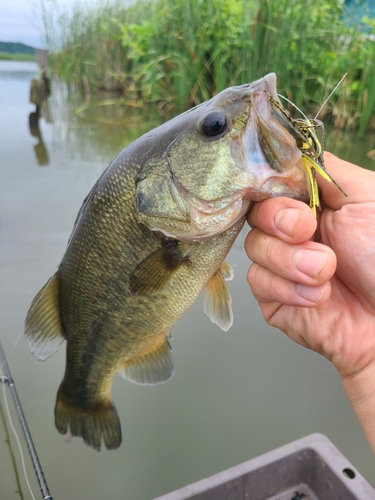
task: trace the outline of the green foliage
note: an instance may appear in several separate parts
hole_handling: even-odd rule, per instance
[[[50,61],[55,74],[68,83],[89,91],[97,89],[120,90],[127,98],[138,104],[157,101],[167,109],[173,107],[182,110],[209,98],[227,86],[250,82],[271,71],[277,72],[279,90],[300,107],[317,109],[344,74],[349,73],[340,91],[328,103],[322,113],[332,112],[337,126],[359,126],[362,133],[370,124],[375,108],[375,43],[368,31],[375,33],[375,20],[364,19],[364,33],[342,21],[342,6],[335,0],[315,0],[311,2],[291,0],[139,0],[127,5],[119,1],[82,8],[77,6],[71,14],[64,14],[57,19],[59,37],[50,31],[51,22],[45,23],[50,47],[55,49]]]
[[[0,52],[0,60],[5,60],[26,61],[35,61],[35,56],[30,54],[20,53],[19,53]]]

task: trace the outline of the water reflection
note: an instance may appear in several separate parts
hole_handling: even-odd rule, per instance
[[[124,106],[124,98],[104,92],[100,92],[94,96],[90,96],[77,93],[69,93],[65,85],[55,83],[52,87],[51,106],[53,113],[53,134],[55,147],[59,148],[64,143],[65,152],[69,153],[69,159],[77,159],[101,161],[106,165],[125,147],[144,133],[166,121],[166,117],[160,115],[156,106],[146,107]]]
[[[41,166],[45,166],[49,164],[48,152],[45,146],[39,126],[39,118],[40,118],[38,109],[29,115],[29,126],[30,132],[32,136],[38,139],[38,143],[34,147],[35,154],[39,165]]]
[[[37,65],[33,62],[28,62],[8,61],[0,60],[0,79],[2,82],[7,81],[24,81],[22,82],[28,81],[36,75],[37,71]]]
[[[161,116],[156,106],[146,107],[126,105],[124,98],[105,92],[100,92],[94,97],[76,93],[68,93],[66,86],[55,84],[53,88],[52,106],[54,113],[54,134],[63,137],[64,143],[69,145],[70,157],[86,159],[94,157],[108,163],[113,156],[144,133],[166,121],[174,116],[173,111]],[[369,154],[375,147],[375,132],[371,132],[362,137],[358,137],[358,132],[354,130],[345,131],[333,128],[329,123],[325,125],[325,149],[349,161],[369,169],[375,169],[374,154]]]
[[[39,120],[41,116],[45,116],[47,123],[51,121],[50,117],[48,97],[50,96],[51,90],[50,80],[44,71],[42,75],[39,79],[31,79],[30,86],[30,103],[35,104],[36,108],[34,112],[30,113],[29,118],[29,127],[31,135],[37,138],[39,142],[34,147],[34,149],[39,166],[45,166],[49,164],[49,160],[47,150],[44,144],[41,132],[39,126]]]

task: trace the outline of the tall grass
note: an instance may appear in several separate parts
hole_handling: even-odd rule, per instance
[[[89,92],[98,89],[118,90],[138,104],[157,100],[161,107],[182,110],[209,98],[227,86],[253,81],[271,70],[277,72],[279,90],[299,106],[317,109],[344,73],[348,74],[342,89],[327,105],[324,112],[332,112],[336,126],[357,126],[363,133],[372,120],[375,109],[375,43],[368,35],[368,29],[375,31],[374,21],[367,20],[367,34],[362,33],[361,28],[348,26],[342,19],[343,11],[336,0],[315,0],[311,2],[292,0],[139,0],[127,5],[119,1],[82,7],[77,5],[72,13],[59,15],[55,23],[50,20],[51,12],[45,11],[45,32],[49,47],[53,52],[50,64],[55,75],[69,84]]]

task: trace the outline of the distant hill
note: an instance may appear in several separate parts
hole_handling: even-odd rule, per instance
[[[1,42],[0,40],[0,52],[8,53],[13,54],[25,54],[34,55],[34,48],[26,45],[22,43],[14,42]]]

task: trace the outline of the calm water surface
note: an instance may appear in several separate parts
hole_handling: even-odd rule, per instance
[[[228,333],[223,332],[209,321],[203,312],[201,298],[173,329],[173,350],[176,372],[172,380],[165,385],[153,387],[136,386],[118,377],[114,380],[113,395],[122,424],[124,444],[117,450],[96,452],[84,445],[80,438],[67,444],[55,429],[53,415],[56,392],[63,375],[65,347],[44,363],[36,361],[29,352],[22,335],[25,315],[34,296],[54,272],[63,254],[78,210],[84,198],[102,171],[124,146],[161,120],[150,113],[136,113],[108,103],[99,109],[94,101],[72,100],[62,88],[54,88],[50,104],[50,121],[40,120],[40,134],[30,134],[29,115],[35,109],[29,102],[29,81],[36,72],[35,66],[30,63],[0,62],[0,303],[1,313],[0,334],[53,499],[114,499],[147,500],[232,466],[311,433],[318,432],[325,434],[375,487],[375,460],[343,392],[338,375],[328,361],[290,341],[280,332],[266,325],[246,283],[246,272],[249,264],[243,250],[243,234],[235,244],[228,259],[235,269],[235,279],[229,283],[234,303],[234,325]],[[358,140],[355,135],[334,133],[327,139],[327,149],[369,168],[375,164],[365,153],[375,148],[375,135]],[[0,497],[8,500],[19,499],[14,470],[7,445],[4,424],[0,419]],[[24,498],[31,498],[27,489],[15,440],[11,437]],[[41,498],[22,436],[27,469],[36,498]],[[20,430],[10,401],[16,429]]]

